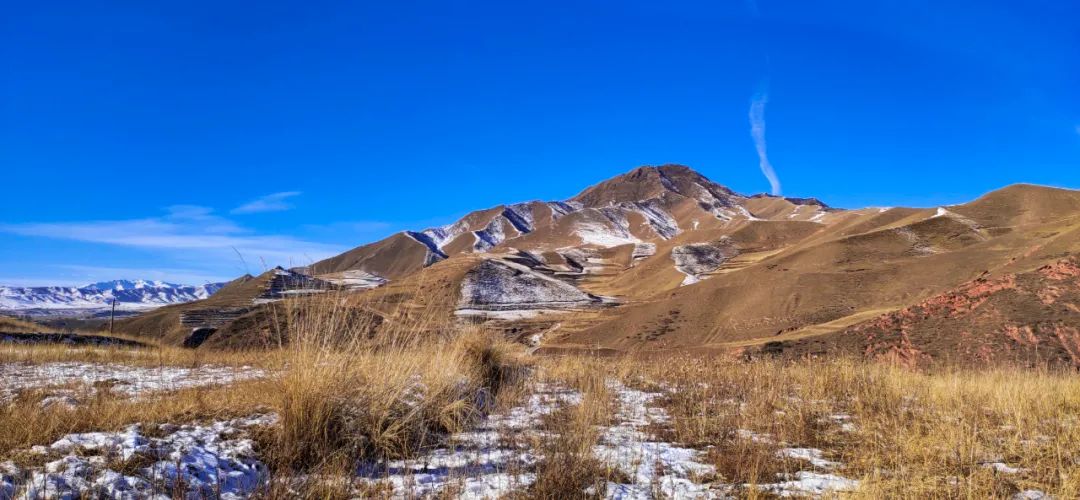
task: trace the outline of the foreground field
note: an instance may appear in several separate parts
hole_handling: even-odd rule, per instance
[[[361,339],[331,342],[320,324],[298,325],[298,342],[270,353],[205,353],[159,348],[12,346],[0,348],[0,483],[0,497],[107,496],[267,497],[658,498],[746,498],[784,496],[875,498],[1072,498],[1080,497],[1080,381],[1074,373],[1007,369],[920,372],[850,360],[739,362],[697,357],[655,359],[528,356],[522,347],[476,331],[437,340],[400,337],[390,344]]]

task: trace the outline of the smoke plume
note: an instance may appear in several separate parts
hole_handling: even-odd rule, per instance
[[[766,89],[755,94],[752,99],[749,114],[751,132],[759,159],[759,167],[768,180],[771,186],[771,193],[777,196],[781,195],[781,185],[777,175],[767,156],[766,128],[765,119],[765,108],[768,101],[768,94]]]

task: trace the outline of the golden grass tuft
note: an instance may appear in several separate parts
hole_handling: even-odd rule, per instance
[[[441,442],[451,433],[461,431],[490,409],[497,394],[507,386],[520,386],[528,369],[523,348],[479,331],[466,331],[457,336],[425,338],[418,324],[405,322],[383,325],[374,339],[366,325],[336,324],[336,318],[346,318],[353,304],[330,298],[319,301],[293,302],[285,307],[316,307],[320,310],[282,315],[296,321],[283,326],[290,336],[284,354],[288,368],[280,379],[273,406],[280,419],[274,435],[263,436],[262,443],[272,468],[296,472],[342,468],[361,460],[379,460],[408,457]]]

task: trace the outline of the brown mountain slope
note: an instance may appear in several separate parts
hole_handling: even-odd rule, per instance
[[[312,274],[321,275],[352,270],[362,270],[389,279],[399,279],[421,269],[432,262],[439,260],[440,256],[436,254],[427,246],[405,233],[398,233],[384,240],[359,247],[334,257],[313,264],[308,268]]]
[[[904,308],[855,325],[833,334],[770,345],[767,349],[773,353],[782,352],[790,356],[832,354],[842,352],[915,366],[944,361],[970,364],[1005,363],[1031,366],[1047,364],[1080,367],[1080,258],[1073,257],[1027,272],[1006,274],[996,278],[980,277],[957,288]]]
[[[866,219],[827,224],[817,233],[785,247],[742,269],[722,274],[693,285],[672,290],[629,308],[622,308],[578,331],[564,330],[556,342],[568,345],[598,345],[624,349],[655,349],[734,345],[750,341],[765,342],[813,326],[866,315],[868,311],[899,308],[956,286],[991,270],[1004,270],[1022,261],[1026,265],[1041,265],[1080,251],[1080,213],[1070,211],[1080,192],[1035,187],[1046,192],[1044,197],[1030,195],[1026,200],[1054,199],[1054,205],[1009,206],[1025,216],[1004,213],[998,220],[1019,221],[1019,225],[989,228],[962,215],[938,215],[935,209],[843,215],[847,218]],[[966,205],[949,208],[949,212],[966,213]],[[871,230],[850,235],[852,227]],[[982,199],[999,197],[993,192]]]
[[[354,270],[362,270],[392,280],[400,279],[440,260],[463,254],[506,251],[512,248],[542,252],[567,247],[607,248],[635,242],[660,243],[686,231],[718,227],[728,221],[758,218],[745,206],[751,202],[760,205],[779,220],[810,220],[824,215],[826,206],[815,200],[749,198],[735,193],[685,166],[666,165],[657,167],[641,167],[594,186],[563,202],[531,202],[499,206],[474,212],[451,224],[418,232],[403,232],[382,241],[360,247],[308,267],[309,272],[318,275]]]
[[[1050,222],[1058,218],[1072,216],[1080,212],[1080,197],[1075,190],[1062,189],[1026,184],[1016,184],[987,194],[971,202],[953,207],[945,207],[950,211],[973,220],[986,227],[1005,227],[1026,224],[1034,224]]]
[[[1033,269],[1080,253],[1080,192],[1027,185],[1010,186],[965,204],[946,207],[835,210],[814,199],[738,195],[684,166],[641,167],[592,187],[566,202],[529,202],[476,211],[450,225],[418,232],[405,232],[309,267],[311,273],[364,271],[392,278],[380,287],[345,295],[345,303],[371,322],[389,326],[423,322],[418,331],[436,335],[463,323],[477,322],[540,342],[550,349],[603,348],[617,350],[758,349],[766,345],[801,345],[829,338],[851,326],[955,288],[988,273],[993,276]],[[261,306],[223,327],[209,345],[243,346],[251,338],[273,343],[267,329],[280,320],[275,309]],[[162,310],[123,323],[145,334],[181,339],[186,329],[177,326],[181,312],[216,307],[217,296],[207,301]],[[254,294],[232,294],[249,303]]]

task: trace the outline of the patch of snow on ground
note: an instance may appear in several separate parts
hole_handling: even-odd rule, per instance
[[[489,319],[493,319],[509,321],[534,318],[542,315],[555,314],[561,314],[569,312],[568,310],[544,309],[524,309],[494,310],[474,309],[464,308],[455,310],[455,315],[461,317],[481,317]]]
[[[629,244],[639,243],[640,240],[621,228],[613,228],[604,224],[594,223],[580,223],[574,233],[580,238],[582,244],[586,245],[591,244],[606,248]]]
[[[627,209],[638,213],[642,215],[653,230],[662,238],[666,240],[678,235],[681,231],[676,220],[660,205],[660,201],[656,199],[652,199],[642,202],[637,202],[625,204]]]
[[[824,459],[822,450],[811,448],[784,448],[778,451],[779,456],[803,460],[810,462],[813,466],[826,469],[830,469],[839,466],[839,463]]]
[[[666,497],[683,498],[698,498],[710,496],[709,486],[694,482],[695,478],[715,474],[715,467],[698,461],[701,451],[680,447],[670,443],[656,441],[645,431],[649,425],[668,422],[669,418],[665,410],[651,405],[662,393],[645,392],[629,388],[616,381],[609,381],[609,387],[616,393],[618,400],[618,409],[615,414],[616,424],[603,430],[600,442],[593,450],[597,458],[626,474],[633,481],[627,484],[611,483],[607,485],[607,498],[629,499],[652,498],[656,486]]]
[[[443,253],[436,240],[435,241],[429,233],[419,233],[407,230],[404,234],[415,241],[423,245],[427,248],[424,265],[426,267],[449,257]]]
[[[656,254],[656,245],[652,243],[640,243],[635,245],[631,256],[632,262],[650,257]]]
[[[1029,489],[1017,493],[1011,497],[1014,500],[1049,500],[1053,498],[1052,496],[1042,491]]]
[[[540,383],[534,385],[529,397],[524,404],[502,412],[489,415],[475,429],[450,436],[449,445],[435,449],[415,459],[363,464],[358,470],[358,475],[364,482],[388,484],[394,488],[394,498],[426,498],[457,490],[457,498],[479,499],[484,498],[498,498],[513,492],[525,489],[535,481],[535,475],[531,471],[541,458],[523,443],[516,444],[506,437],[538,436],[542,418],[565,406],[581,404],[581,393],[555,385]]]
[[[504,224],[512,224],[502,216],[498,216],[493,219],[485,228],[472,232],[474,239],[473,250],[476,252],[487,252],[504,241],[506,237]]]
[[[981,464],[983,467],[990,468],[999,473],[1006,474],[1016,474],[1020,473],[1024,471],[1024,469],[1013,467],[1006,464],[1002,462],[990,462]]]
[[[739,214],[743,215],[745,217],[749,220],[754,221],[760,221],[764,220],[755,216],[744,207],[742,206],[737,206],[737,210]]]
[[[4,476],[0,486],[0,498],[66,498],[214,498],[229,499],[246,498],[264,485],[269,476],[267,467],[256,458],[252,441],[243,437],[245,430],[253,426],[272,424],[276,418],[272,416],[258,416],[250,418],[216,422],[206,425],[161,426],[166,433],[163,437],[147,437],[138,424],[119,432],[97,432],[68,435],[48,446],[36,446],[30,451],[53,460],[38,468],[20,471],[11,466],[0,465],[0,475]],[[134,458],[146,463],[134,470],[128,465]]]
[[[681,286],[685,286],[699,282],[709,273],[716,271],[725,262],[738,254],[738,249],[726,242],[700,243],[677,246],[672,251],[671,255],[677,270],[687,276]]]
[[[386,284],[389,280],[375,274],[361,270],[349,270],[332,277],[326,276],[320,278],[333,284],[344,287],[348,289],[366,289],[375,288]]]
[[[788,480],[778,483],[758,485],[758,488],[782,497],[822,496],[827,494],[855,490],[858,486],[858,481],[829,474],[823,474],[805,471],[801,471],[789,476]]]
[[[108,364],[97,364],[70,362],[57,362],[37,364],[9,363],[0,364],[0,402],[11,399],[21,390],[42,387],[75,384],[91,387],[95,384],[108,383],[112,392],[134,397],[147,393],[229,383],[265,377],[266,371],[250,367],[202,366],[197,368],[179,367],[143,367]]]
[[[580,290],[571,284],[539,273],[523,265],[504,260],[488,259],[478,265],[467,274],[460,287],[460,309],[508,310],[557,309],[586,306],[598,303],[599,299]]]

